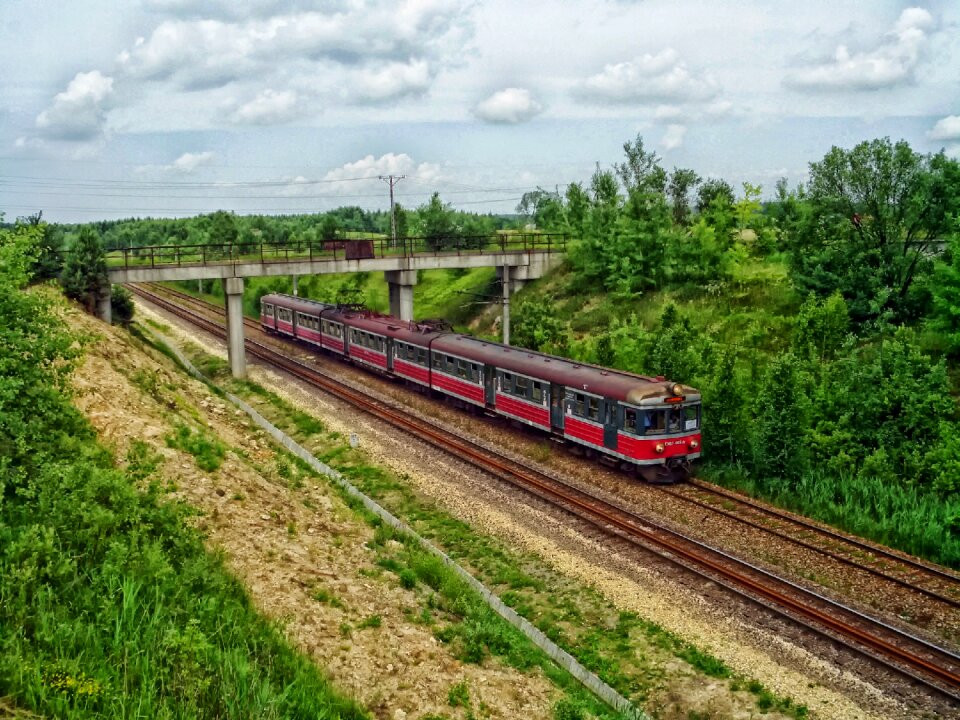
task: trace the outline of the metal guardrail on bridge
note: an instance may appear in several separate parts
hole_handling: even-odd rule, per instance
[[[381,237],[319,241],[297,241],[282,243],[258,242],[242,242],[219,244],[164,245],[109,249],[106,254],[108,268],[159,268],[175,266],[222,265],[245,263],[273,263],[277,262],[353,260],[423,256],[442,256],[479,255],[510,252],[532,252],[561,253],[566,251],[568,236],[562,233],[497,233],[492,235],[444,237],[411,237],[399,239],[394,244],[390,238]]]

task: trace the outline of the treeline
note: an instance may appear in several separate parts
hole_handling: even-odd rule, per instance
[[[713,475],[862,533],[953,565],[960,563],[960,427],[951,375],[960,350],[960,163],[942,154],[920,155],[903,142],[878,139],[847,150],[836,148],[810,166],[810,181],[792,188],[783,180],[777,183],[775,200],[761,201],[762,188],[745,183],[739,194],[723,180],[702,180],[691,170],[676,168],[667,172],[639,138],[624,145],[625,161],[596,172],[588,186],[571,184],[564,193],[537,191],[524,198],[538,226],[580,234],[565,284],[554,285],[550,295],[528,295],[519,302],[512,334],[519,344],[645,374],[660,374],[698,386],[704,393],[704,451]],[[701,309],[713,303],[737,310],[738,301],[769,303],[752,309],[757,318],[732,337]],[[751,295],[746,272],[786,266],[786,278],[775,296]],[[631,313],[654,291],[691,303],[668,304],[653,324]],[[615,310],[601,316],[594,307],[598,302]]]
[[[221,211],[183,219],[135,218],[97,222],[81,225],[45,225],[47,235],[45,243],[52,252],[61,252],[75,243],[83,226],[96,231],[105,250],[168,245],[220,245],[234,243],[266,243],[283,246],[376,235],[389,236],[391,232],[390,214],[386,211],[370,211],[357,207],[342,207],[325,213],[290,215],[242,215]],[[399,204],[395,206],[397,236],[436,238],[451,242],[458,239],[485,235],[516,224],[513,218],[489,214],[476,214],[454,210],[435,193],[430,201],[415,209],[408,209]],[[39,222],[40,214],[31,218],[24,218],[24,223]]]

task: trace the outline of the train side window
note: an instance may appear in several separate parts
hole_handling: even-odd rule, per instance
[[[434,352],[432,356],[432,365],[435,370],[442,370],[442,357],[439,353]]]
[[[623,429],[634,434],[638,434],[637,425],[637,411],[630,408],[625,408],[624,412]]]
[[[503,372],[502,375],[501,391],[508,394],[512,394],[513,390],[513,377],[511,373]]]
[[[694,405],[683,407],[684,424],[683,429],[686,430],[696,430],[699,426],[699,412],[700,406]]]
[[[456,360],[456,374],[458,378],[464,379],[468,379],[468,373],[467,362],[461,359]]]
[[[580,393],[575,393],[575,404],[574,413],[581,417],[586,417],[585,408],[585,396]]]
[[[589,419],[596,421],[599,421],[599,399],[594,397],[589,397],[588,402],[587,411]]]
[[[520,397],[527,397],[528,384],[528,380],[525,376],[517,375],[516,377],[515,394]]]
[[[482,370],[481,366],[475,363],[470,363],[470,378],[472,382],[477,383],[481,382],[482,376]]]
[[[385,351],[385,341],[383,337],[378,337],[377,340],[378,350],[382,353],[386,352]]]
[[[667,424],[669,432],[678,432],[683,430],[683,410],[679,408],[673,408],[667,412]]]
[[[427,352],[425,348],[417,348],[417,363],[425,367],[427,366]]]
[[[543,390],[542,384],[538,381],[534,381],[532,384],[532,393],[531,397],[534,402],[538,404],[543,404],[544,395]]]

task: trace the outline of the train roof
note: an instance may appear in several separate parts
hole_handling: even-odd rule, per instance
[[[568,387],[634,404],[650,404],[665,396],[672,396],[673,382],[577,362],[562,358],[442,330],[429,324],[404,321],[367,310],[358,310],[281,294],[264,295],[262,300],[297,311],[312,314],[323,312],[323,317],[378,334],[423,346],[478,362],[495,366],[500,369],[530,376]],[[699,400],[700,391],[682,384],[682,394],[689,400]]]
[[[266,302],[303,313],[314,315],[318,315],[322,311],[335,308],[335,305],[313,300],[281,294],[268,294],[261,297],[261,302]]]
[[[429,324],[403,321],[391,316],[383,315],[367,310],[337,309],[324,314],[325,318],[342,322],[354,327],[378,334],[391,337],[409,343],[426,346],[434,339],[450,332],[441,330]]]
[[[571,388],[633,404],[648,404],[664,396],[672,396],[673,382],[599,367],[497,343],[485,341],[465,335],[447,334],[432,343],[432,349],[495,366],[500,369],[531,376]],[[683,395],[690,399],[699,399],[699,392],[691,387],[683,385]]]

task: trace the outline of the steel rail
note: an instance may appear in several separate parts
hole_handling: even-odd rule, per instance
[[[955,701],[960,701],[960,674],[950,666],[960,665],[960,656],[775,575],[770,572],[615,506],[580,489],[571,487],[554,478],[497,455],[492,451],[456,434],[404,414],[382,401],[373,399],[299,361],[291,359],[260,343],[248,339],[245,344],[251,354],[335,395],[393,425],[411,433],[496,476],[574,514],[595,526],[721,585],[730,591],[809,629]],[[131,290],[160,306],[220,337],[226,337],[223,326],[147,291],[131,286]],[[895,637],[897,642],[912,644],[939,661],[928,659],[836,616],[845,615]],[[785,587],[804,598],[806,603],[770,585]]]
[[[721,507],[716,506],[697,498],[691,497],[676,489],[661,487],[661,491],[679,500],[727,517],[735,521],[773,535],[781,539],[875,576],[914,592],[921,594],[948,605],[960,608],[960,601],[922,586],[914,585],[909,581],[815,544],[778,529],[767,526]],[[868,544],[847,539],[842,535],[828,531],[823,531],[815,524],[794,520],[788,515],[771,511],[764,513],[784,522],[790,522],[833,539],[844,541],[853,547],[870,549],[874,554],[890,558],[902,566],[919,568],[928,571],[925,565],[906,559],[901,558],[895,554],[872,549]],[[747,501],[742,504],[760,511],[766,510]],[[949,574],[930,571],[930,575],[950,577]],[[702,488],[707,492],[713,491],[698,483],[695,487]],[[728,497],[725,493],[717,492],[722,497]]]
[[[821,526],[806,519],[761,504],[750,498],[703,481],[693,479],[688,483],[696,488],[748,506],[757,511],[777,519],[799,525],[835,540],[843,542],[875,555],[952,582],[960,583],[960,575],[943,568],[891,550],[830,528]]]

